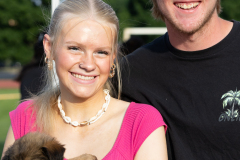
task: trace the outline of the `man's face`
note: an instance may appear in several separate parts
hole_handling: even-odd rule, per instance
[[[216,4],[217,0],[199,0],[201,1],[193,0],[157,0],[159,9],[163,16],[166,24],[168,28],[173,28],[183,33],[190,34],[192,34],[196,32],[202,28],[211,18],[214,13],[217,14],[216,9]]]

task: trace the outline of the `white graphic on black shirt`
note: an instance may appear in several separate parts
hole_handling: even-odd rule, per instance
[[[236,90],[235,92],[231,90],[226,93],[222,95],[221,99],[223,100],[223,109],[226,109],[226,111],[225,111],[220,115],[219,120],[220,121],[240,121],[239,112],[237,108],[240,106],[240,91],[238,91]]]

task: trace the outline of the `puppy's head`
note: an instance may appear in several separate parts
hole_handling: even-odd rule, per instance
[[[52,137],[51,137],[47,135],[35,132],[36,133],[29,133],[14,142],[14,144],[10,147],[8,149],[5,153],[5,155],[2,160],[63,160],[63,155],[65,151],[65,148],[58,142]]]

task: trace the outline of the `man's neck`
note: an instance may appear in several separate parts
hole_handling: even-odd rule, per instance
[[[226,37],[232,29],[233,23],[222,19],[217,15],[213,15],[213,17],[199,30],[193,34],[189,34],[183,33],[177,30],[169,24],[166,23],[168,30],[169,39],[172,46],[180,50],[187,51],[194,51],[203,50],[213,46],[218,43]]]

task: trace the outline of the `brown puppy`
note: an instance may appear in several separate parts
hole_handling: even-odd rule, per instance
[[[41,133],[35,132],[33,133],[29,133],[19,139],[15,141],[13,145],[9,147],[4,156],[2,160],[63,160],[63,156],[65,151],[65,148],[57,141],[52,137]],[[85,154],[78,157],[77,157],[70,160],[97,160],[97,159],[94,155]]]
[[[5,155],[2,160],[63,160],[63,155],[65,151],[65,148],[53,138],[47,135],[35,132],[36,133],[29,133],[14,142],[14,144],[10,147],[8,149],[5,153]]]

